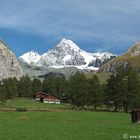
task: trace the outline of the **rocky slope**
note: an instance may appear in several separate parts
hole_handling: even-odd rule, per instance
[[[99,71],[108,72],[114,72],[117,67],[121,65],[125,65],[129,63],[131,67],[139,72],[140,72],[140,41],[138,41],[133,45],[131,45],[133,46],[129,48],[127,52],[120,56],[115,58],[101,66],[99,70]]]
[[[23,75],[22,70],[18,61],[14,54],[1,39],[0,42],[0,80],[4,79],[5,78],[12,77],[16,77],[18,79]]]

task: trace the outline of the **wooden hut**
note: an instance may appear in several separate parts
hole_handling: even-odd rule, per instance
[[[132,123],[140,123],[140,109],[136,109],[132,111],[131,114]]]
[[[43,92],[39,92],[35,94],[33,95],[35,96],[33,96],[35,100],[38,100],[39,101],[44,98],[47,94]]]
[[[48,95],[44,97],[43,100],[44,103],[56,104],[60,104],[60,99],[55,96],[51,94],[46,94]]]
[[[52,94],[48,94],[43,92],[39,92],[35,94],[34,97],[35,100],[40,101],[45,103],[56,104],[60,104],[60,99],[54,95]]]

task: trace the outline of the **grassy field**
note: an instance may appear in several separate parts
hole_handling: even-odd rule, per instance
[[[5,107],[10,108],[21,108],[36,109],[68,109],[69,106],[67,105],[59,104],[61,105],[57,104],[59,105],[53,104],[48,104],[42,103],[38,101],[36,101],[33,99],[19,98],[15,99],[7,100],[5,104]]]
[[[121,113],[105,112],[95,112],[81,111],[63,110],[67,106],[63,105],[53,105],[36,102],[32,100],[22,99],[15,99],[13,100],[8,100],[5,104],[9,107],[16,108],[20,107],[35,108],[43,109],[50,108],[56,110],[53,112],[0,112],[0,140],[123,140],[123,134],[127,133],[130,136],[136,136],[140,135],[140,124],[131,124],[131,118],[130,114]],[[62,109],[61,111],[59,110],[60,108]]]
[[[63,111],[61,112],[0,112],[0,140],[121,140],[123,139],[123,135],[124,133],[128,133],[130,135],[140,135],[140,125],[138,124],[131,124],[130,118],[129,114],[120,113],[98,112],[86,112],[78,111],[80,112],[68,111]]]

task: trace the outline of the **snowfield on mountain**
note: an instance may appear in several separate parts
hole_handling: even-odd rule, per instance
[[[80,49],[80,47],[70,40],[64,39],[62,39],[56,46],[47,52],[41,55],[34,51],[28,52],[19,57],[19,59],[20,61],[28,64],[29,65],[41,66],[45,67],[44,66],[52,67],[57,69],[58,68],[71,67],[75,67],[82,70],[85,69],[94,70],[98,70],[100,65],[105,61],[109,60],[111,57],[115,57],[118,56],[109,52],[104,52],[90,53]],[[96,64],[97,62],[98,64],[98,65]]]

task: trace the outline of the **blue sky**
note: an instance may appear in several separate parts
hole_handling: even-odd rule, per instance
[[[34,50],[40,53],[46,52],[49,49],[54,47],[62,38],[71,39],[83,49],[87,51],[93,52],[100,51],[110,51],[118,54],[122,53],[128,49],[135,41],[140,40],[140,20],[139,16],[140,10],[140,0],[76,0],[12,0],[0,0],[0,36],[5,42],[16,54],[18,56],[28,51]]]

